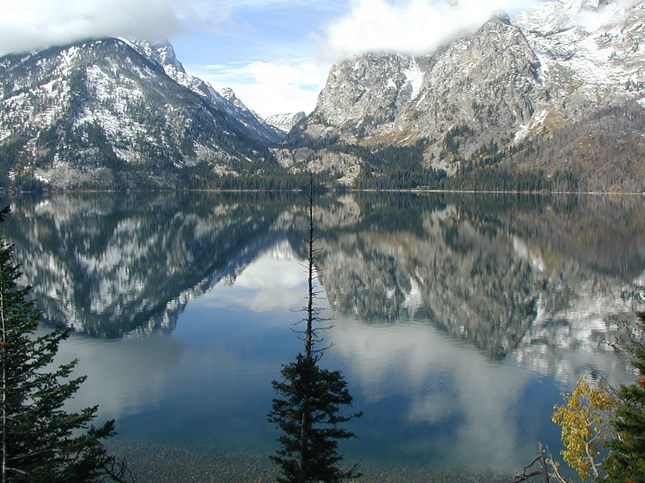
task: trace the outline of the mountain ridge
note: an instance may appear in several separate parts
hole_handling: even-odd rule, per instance
[[[514,18],[497,14],[474,32],[454,39],[429,54],[415,57],[393,52],[368,53],[334,64],[313,112],[260,118],[228,89],[218,92],[206,82],[187,73],[168,42],[155,43],[117,39],[87,41],[30,54],[0,57],[0,186],[131,189],[139,187],[265,187],[312,171],[329,187],[558,190],[645,192],[645,141],[641,133],[645,117],[644,1],[550,0]]]
[[[329,150],[349,152],[343,145],[358,145],[374,153],[386,146],[411,146],[424,142],[423,156],[417,160],[416,172],[440,171],[450,178],[450,188],[459,188],[458,176],[514,176],[532,166],[534,176],[545,180],[540,186],[552,186],[548,179],[556,170],[559,177],[578,169],[575,182],[561,188],[566,190],[605,191],[607,183],[596,180],[585,172],[600,173],[591,159],[596,153],[590,152],[558,162],[534,156],[528,160],[526,154],[558,136],[559,130],[619,107],[626,117],[636,118],[624,133],[610,115],[604,123],[621,142],[595,145],[604,160],[619,158],[619,166],[628,168],[623,179],[611,185],[613,191],[645,191],[642,172],[645,156],[638,125],[645,121],[645,58],[641,46],[644,35],[645,2],[630,1],[625,8],[613,1],[552,0],[542,4],[533,12],[518,15],[513,23],[504,15],[493,17],[475,32],[461,37],[424,56],[412,57],[396,53],[369,53],[338,63],[333,67],[314,111],[287,136],[287,148],[275,152],[282,164],[295,171],[316,165],[321,172],[343,171],[337,182],[357,186],[373,166],[364,155],[354,155],[351,161],[341,160]],[[598,128],[592,136],[603,137],[603,128]],[[570,154],[572,150],[562,145],[562,156]],[[315,149],[304,157],[302,146]],[[500,165],[500,159],[513,161]],[[522,158],[525,166],[516,166]],[[581,137],[576,143],[586,144]]]
[[[195,170],[210,176],[220,173],[235,172],[237,164],[257,164],[272,159],[266,147],[242,121],[230,115],[226,109],[173,79],[162,65],[133,48],[131,44],[118,39],[100,39],[47,49],[38,53],[0,58],[2,86],[0,125],[0,164],[7,168],[1,173],[14,183],[21,177],[59,188],[90,187],[110,188],[173,187],[181,184],[186,172]]]
[[[306,118],[305,112],[301,111],[295,113],[275,114],[265,118],[265,122],[270,125],[280,130],[286,134],[296,125],[301,121]]]

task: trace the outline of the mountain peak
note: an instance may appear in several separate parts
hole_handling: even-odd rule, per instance
[[[264,123],[260,116],[246,107],[230,88],[224,88],[220,94],[208,83],[201,79],[186,72],[183,66],[177,59],[172,45],[168,41],[153,43],[145,41],[127,41],[135,50],[152,62],[161,66],[169,77],[179,84],[198,94],[218,109],[225,111],[242,124],[244,128],[249,130],[249,136],[264,142],[277,142],[282,136],[272,128]]]
[[[198,164],[206,176],[233,171],[232,162],[266,160],[270,153],[262,146],[268,142],[249,118],[238,119],[230,102],[209,91],[206,83],[184,72],[170,44],[133,41],[109,38],[76,43],[68,46],[46,49],[34,55],[2,57],[0,64],[0,184],[29,179],[38,180],[55,188],[93,187],[120,189],[138,187],[172,187]]]
[[[238,109],[250,112],[259,119],[261,117],[257,114],[247,107],[241,99],[236,95],[234,90],[229,87],[224,87],[220,92],[223,98],[232,104]]]
[[[250,111],[244,103],[238,98],[233,89],[229,87],[226,87],[220,90],[221,96],[232,104],[239,109]],[[258,116],[255,113],[253,114]]]
[[[266,123],[284,132],[288,132],[297,124],[301,121],[306,118],[306,113],[302,112],[292,113],[278,114],[267,117],[265,120]]]
[[[185,73],[185,70],[182,64],[178,60],[175,53],[174,48],[169,41],[150,42],[145,40],[141,40],[121,39],[147,58],[150,61],[164,67],[164,69],[168,74],[168,70],[175,70],[181,73]]]
[[[630,0],[619,2],[615,0],[551,0],[537,4],[534,8],[518,14],[513,22],[526,30],[546,35],[553,35],[566,30],[576,28],[591,32],[597,30],[601,27],[615,24],[624,20],[628,11],[635,8],[643,8],[645,2]]]
[[[262,136],[262,139],[271,143],[277,143],[283,139],[284,133],[268,123],[258,114],[246,106],[236,95],[232,88],[226,87],[221,90],[220,95],[226,102],[225,110],[242,122],[246,126],[254,129],[255,132]]]
[[[237,99],[236,95],[232,88],[228,87],[226,87],[220,90],[220,94],[226,99],[230,101],[238,100]]]

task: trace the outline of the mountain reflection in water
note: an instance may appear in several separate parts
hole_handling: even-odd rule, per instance
[[[645,220],[641,198],[358,193],[320,196],[315,212],[320,283],[333,327],[329,331],[329,366],[344,370],[358,408],[366,413],[354,429],[361,439],[348,448],[358,456],[408,464],[449,464],[510,470],[530,460],[539,439],[552,442],[559,436],[547,419],[561,389],[570,387],[581,374],[604,378],[615,385],[633,378],[628,359],[615,356],[610,347],[618,318],[630,317],[640,306],[637,295],[645,281]],[[264,418],[272,397],[270,382],[298,345],[289,329],[300,317],[306,279],[300,263],[305,254],[307,196],[254,194],[170,193],[166,194],[81,194],[13,199],[13,215],[3,227],[48,322],[66,324],[79,333],[63,349],[63,357],[81,357],[79,372],[91,375],[77,404],[100,403],[105,415],[121,418],[118,431],[126,437],[181,441],[201,440],[258,451],[270,448],[275,437]],[[169,419],[169,427],[150,429],[150,420]]]

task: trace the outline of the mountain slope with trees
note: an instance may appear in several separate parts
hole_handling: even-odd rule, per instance
[[[83,42],[24,55],[0,57],[0,186],[104,189],[177,188],[272,189],[301,188],[310,171],[326,186],[385,189],[549,190],[645,192],[645,152],[642,127],[645,123],[645,2],[636,0],[548,0],[512,19],[505,15],[496,15],[474,32],[467,32],[426,54],[414,57],[395,52],[371,52],[333,65],[314,111],[305,117],[271,119],[272,124],[293,126],[287,135],[260,119],[229,90],[217,93],[209,84],[185,72],[170,44],[107,39]]]
[[[639,192],[645,189],[643,173],[645,158],[642,128],[645,123],[645,57],[643,53],[645,2],[550,0],[512,20],[505,16],[494,17],[477,31],[452,41],[425,56],[413,57],[392,53],[370,53],[334,65],[314,111],[287,136],[288,149],[275,151],[282,165],[295,172],[305,167],[334,174],[340,184],[391,188],[415,186],[453,189],[615,191]],[[401,184],[395,168],[384,168],[390,163],[402,166],[397,160],[406,148],[424,143],[422,153],[408,153],[405,166],[411,181]],[[347,146],[354,146],[351,161],[332,155],[338,149],[349,153]],[[375,169],[370,158],[380,154],[383,170]],[[451,180],[443,180],[434,171],[441,171]],[[402,149],[397,153],[383,149],[395,146]]]
[[[148,59],[126,42],[118,39],[104,39],[49,49],[36,53],[3,57],[0,61],[0,165],[5,184],[9,182],[19,186],[38,184],[60,188],[90,187],[108,189],[153,188],[173,188],[185,184],[186,179],[212,178],[225,173],[254,172],[271,163],[272,156],[266,148],[266,140],[258,140],[257,135],[239,120],[203,96],[178,83],[166,73],[163,66]]]

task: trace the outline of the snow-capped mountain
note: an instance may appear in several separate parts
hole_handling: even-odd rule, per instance
[[[504,169],[516,170],[517,162],[553,177],[591,169],[594,158],[616,159],[627,172],[613,186],[617,189],[640,191],[643,187],[645,143],[641,136],[645,113],[645,54],[643,50],[645,30],[645,2],[630,0],[551,0],[539,4],[535,10],[518,15],[513,21],[504,16],[495,16],[475,32],[448,43],[429,54],[415,58],[393,53],[372,53],[341,62],[333,67],[314,111],[286,138],[289,146],[325,146],[339,142],[366,145],[411,145],[424,142],[423,164],[446,172],[451,176],[485,163],[496,163],[502,158],[512,163]],[[540,143],[554,136],[562,144],[562,159],[526,158],[529,143]],[[332,171],[342,167],[319,151],[319,164]],[[578,186],[583,189],[604,189],[592,179],[580,178]],[[366,166],[359,155],[353,163],[341,162],[357,171]],[[573,149],[575,143],[607,151],[603,153]],[[278,152],[284,163],[298,156]],[[558,132],[568,128],[565,141]],[[570,142],[571,138],[584,131],[584,136]],[[620,122],[621,117],[630,119],[630,125]],[[296,162],[290,169],[300,169]]]
[[[312,137],[339,136],[349,142],[368,137],[374,138],[395,136],[402,140],[441,136],[451,128],[465,123],[476,124],[501,131],[512,129],[517,123],[530,119],[535,106],[546,102],[546,92],[539,80],[537,58],[520,30],[505,19],[496,17],[492,19],[475,34],[458,40],[431,56],[416,58],[395,54],[369,54],[338,64],[332,68],[326,85],[319,97],[317,106],[306,124],[305,134]]]
[[[642,44],[645,39],[645,2],[600,0],[553,0],[539,5],[536,9],[520,14],[513,22],[521,28],[539,60],[541,74],[551,93],[562,106],[562,110],[575,113],[619,100],[636,100],[645,106],[645,61]]]
[[[55,187],[137,188],[146,187],[174,187],[187,177],[212,176],[218,173],[231,173],[270,158],[265,141],[250,124],[231,115],[232,105],[205,83],[185,73],[169,45],[146,46],[117,39],[103,39],[47,49],[36,53],[4,56],[0,62],[0,176],[23,186],[36,180]]]
[[[133,41],[125,40],[131,45],[150,60],[162,66],[167,75],[178,83],[205,98],[216,107],[223,110],[239,121],[247,128],[250,135],[261,142],[276,143],[282,139],[284,135],[265,122],[259,115],[246,107],[242,101],[238,99],[232,89],[228,88],[222,89],[221,93],[216,91],[210,84],[201,79],[186,72],[182,64],[176,57],[172,44],[168,41],[153,43],[139,40]]]
[[[297,124],[301,121],[306,118],[306,114],[301,111],[296,113],[292,113],[278,114],[267,117],[265,120],[266,123],[276,128],[285,133],[287,133]]]
[[[331,183],[369,187],[416,187],[451,182],[450,188],[479,189],[482,177],[491,180],[524,177],[531,189],[645,192],[645,53],[645,2],[636,0],[548,0],[512,19],[498,14],[474,32],[453,40],[426,55],[413,57],[391,52],[369,53],[334,65],[314,111],[303,119],[303,114],[274,116],[265,121],[245,106],[229,88],[219,93],[206,82],[186,72],[170,44],[110,39],[89,41],[29,54],[0,57],[0,185],[46,183],[56,187],[94,186],[104,188],[203,185],[222,173],[255,175],[267,166],[279,178],[287,170],[295,174],[314,170]]]

